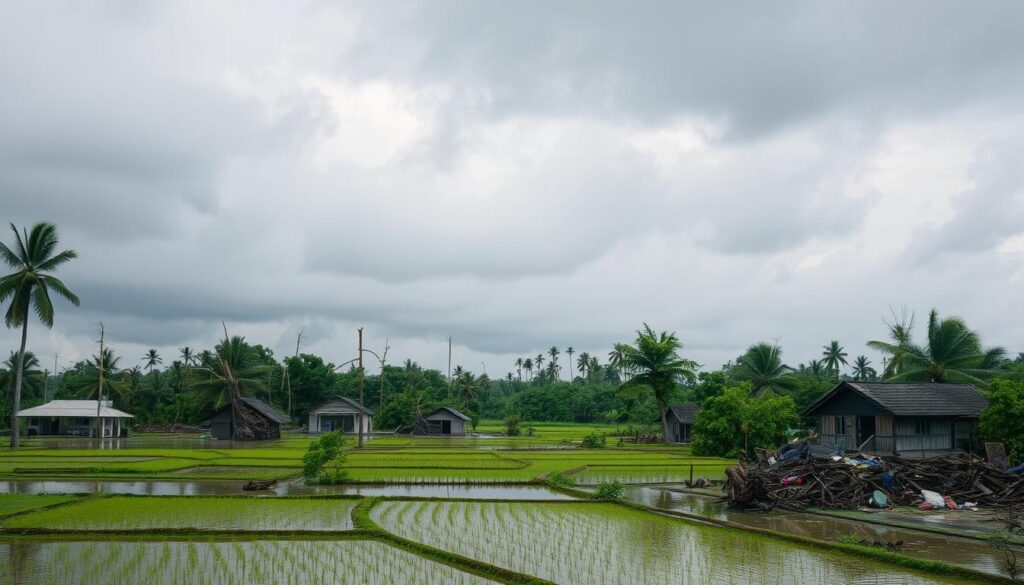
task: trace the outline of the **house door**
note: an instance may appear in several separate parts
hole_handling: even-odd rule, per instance
[[[857,445],[858,447],[876,434],[875,416],[859,416],[857,419]]]
[[[441,423],[441,434],[451,435],[451,429],[451,421],[447,420],[443,420]]]

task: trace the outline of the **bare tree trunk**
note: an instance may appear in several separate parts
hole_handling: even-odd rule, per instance
[[[386,338],[385,344],[385,348],[381,358],[380,392],[379,400],[380,406],[379,405],[380,410],[383,410],[384,406],[385,378],[385,370],[387,353],[390,348]]]
[[[101,407],[103,398],[104,368],[105,361],[104,348],[105,329],[101,321],[100,325],[101,329],[101,336],[99,342],[98,378],[97,407],[97,424],[102,426],[101,411]],[[97,429],[97,437],[101,439],[102,428]]]
[[[357,448],[362,448],[364,443],[364,433],[363,429],[364,423],[364,379],[363,356],[363,327],[358,328],[358,356],[359,378],[359,385],[360,397],[359,404],[360,410],[358,420],[358,443]]]
[[[659,407],[662,430],[662,443],[668,442],[669,435],[667,422],[666,411],[665,406],[659,403]]]
[[[17,360],[11,420],[11,435],[10,448],[17,449],[19,445],[19,431],[18,416],[20,408],[21,393],[23,378],[24,359],[27,340],[27,333],[28,315],[26,314],[23,323],[20,350]]]

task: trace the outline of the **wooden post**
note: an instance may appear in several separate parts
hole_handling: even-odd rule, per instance
[[[357,448],[362,448],[364,443],[364,433],[363,429],[364,423],[364,379],[363,356],[363,327],[358,328],[358,356],[359,378],[359,389],[360,395],[359,406],[360,408],[358,422],[358,443]]]
[[[97,408],[97,418],[100,424],[102,425],[102,419],[100,419],[102,400],[103,400],[104,364],[105,360],[104,351],[104,343],[105,331],[102,322],[100,322],[101,332],[101,336],[99,342],[99,364],[98,385]],[[98,438],[102,438],[102,427],[101,425],[97,434]]]
[[[689,486],[692,487],[694,478],[693,476],[694,472],[694,467],[693,463],[689,463]]]

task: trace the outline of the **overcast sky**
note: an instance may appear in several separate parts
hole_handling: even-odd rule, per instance
[[[496,376],[510,371],[514,358],[568,345],[605,357],[613,342],[629,340],[642,322],[679,333],[687,356],[715,368],[758,340],[778,341],[790,365],[820,357],[822,345],[835,338],[855,357],[869,339],[883,337],[890,306],[962,316],[991,343],[1024,352],[1024,34],[1024,2],[928,2],[916,2],[362,2],[315,2],[289,9],[280,2],[5,2],[0,31],[0,220],[26,226],[43,219],[58,224],[62,244],[80,253],[59,275],[83,299],[80,310],[62,304],[51,332],[32,321],[28,348],[66,365],[94,353],[100,320],[125,367],[156,346],[169,364],[179,346],[210,347],[226,321],[230,331],[289,355],[303,326],[305,349],[338,363],[354,356],[357,326],[365,326],[368,346],[379,350],[388,336],[393,358],[444,368],[449,334],[455,338],[455,363]],[[15,349],[18,332],[2,330],[0,348]]]

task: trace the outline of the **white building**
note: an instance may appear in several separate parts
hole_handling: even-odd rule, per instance
[[[362,418],[363,434],[370,434],[373,411],[365,408],[361,408],[357,402],[346,397],[337,396],[309,413],[308,432],[313,433],[322,433],[340,430],[346,433],[358,433],[357,421],[361,409],[363,414]]]
[[[60,435],[118,437],[122,432],[122,419],[134,418],[132,415],[113,408],[112,401],[105,399],[99,407],[96,400],[54,400],[45,404],[20,411],[18,417],[28,421],[27,432],[29,436],[42,435]]]

